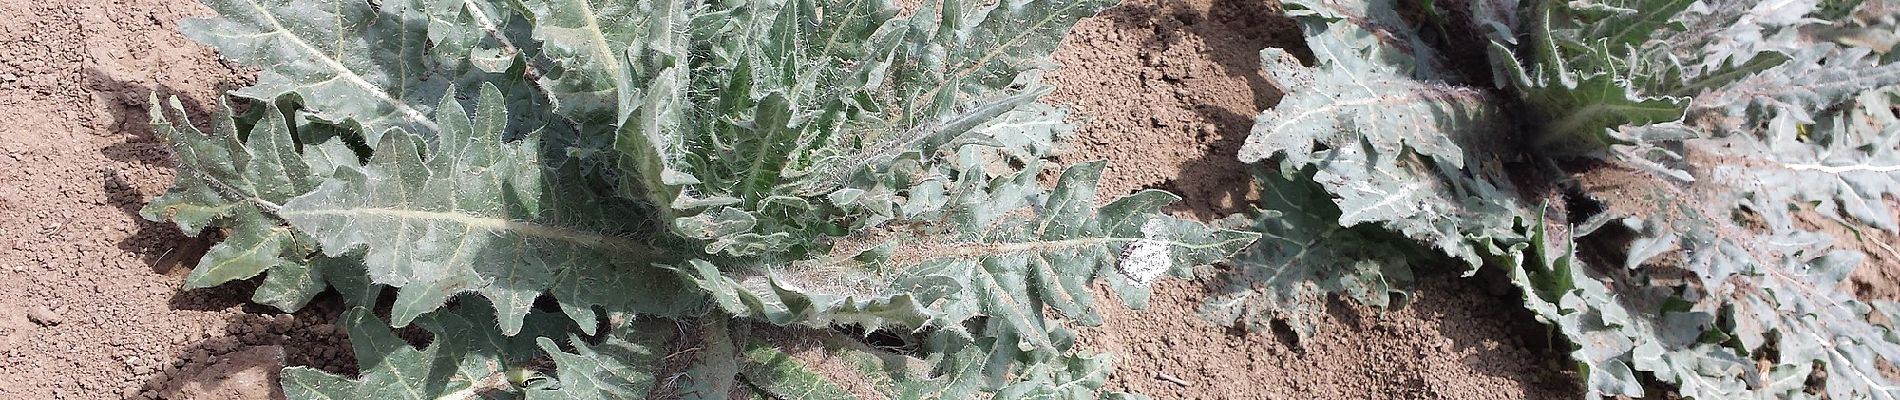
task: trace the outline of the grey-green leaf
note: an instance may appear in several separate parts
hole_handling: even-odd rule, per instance
[[[1392,297],[1405,295],[1395,287],[1410,280],[1409,242],[1376,229],[1342,227],[1338,222],[1339,211],[1328,194],[1304,173],[1289,178],[1268,172],[1256,175],[1263,188],[1260,214],[1251,219],[1230,216],[1229,227],[1245,227],[1262,235],[1260,240],[1228,262],[1235,269],[1220,292],[1208,298],[1200,311],[1220,326],[1242,326],[1265,333],[1274,319],[1284,321],[1302,341],[1316,334],[1316,319],[1324,312],[1325,296],[1338,292],[1368,305],[1383,307],[1390,305]]]
[[[359,377],[349,378],[307,367],[291,367],[283,370],[281,381],[286,397],[295,400],[318,400],[384,399],[429,400],[483,398],[517,398],[519,394],[507,375],[510,370],[530,367],[537,354],[532,339],[565,326],[557,316],[539,314],[533,317],[539,330],[515,337],[505,335],[487,322],[494,311],[478,300],[446,312],[433,314],[418,321],[434,335],[430,345],[418,350],[397,336],[366,307],[355,307],[345,312],[340,322],[349,328],[352,348],[361,372]]]
[[[222,228],[225,239],[208,250],[186,279],[187,289],[211,287],[233,280],[246,279],[271,270],[295,275],[309,269],[308,257],[317,251],[307,235],[294,231],[275,215],[280,203],[313,189],[321,177],[308,166],[281,110],[270,104],[261,105],[261,116],[247,133],[241,134],[229,105],[221,100],[219,112],[212,119],[213,134],[204,134],[183,118],[184,109],[175,97],[168,103],[160,103],[155,93],[152,99],[151,118],[159,136],[172,146],[173,152],[180,160],[180,177],[168,193],[152,200],[140,212],[143,217],[156,221],[168,219],[177,223],[187,234],[196,236],[208,227]],[[288,298],[266,303],[293,312],[323,287],[319,281],[294,285],[264,285],[254,294],[260,299]],[[170,121],[166,116],[168,109],[181,118],[177,124]]]
[[[556,172],[540,165],[534,137],[511,143],[501,141],[507,119],[498,89],[484,87],[472,119],[453,98],[445,98],[439,111],[440,135],[432,141],[402,131],[386,136],[367,166],[341,169],[311,193],[286,202],[280,214],[321,243],[325,253],[335,256],[366,248],[364,260],[375,282],[400,288],[392,318],[399,327],[458,293],[476,291],[496,304],[503,331],[515,334],[534,299],[546,291],[569,291],[566,286],[583,285],[586,279],[621,279],[617,276],[581,277],[569,273],[620,266],[637,269],[661,255],[651,245],[603,228],[613,224],[581,210],[560,196],[580,194],[553,192],[544,179]],[[568,298],[572,306],[586,308],[588,299]],[[661,274],[637,279],[666,279]],[[591,319],[581,319],[582,326],[592,325]]]
[[[436,100],[449,89],[449,80],[438,77],[447,73],[427,55],[428,19],[419,0],[384,1],[379,4],[345,0],[206,0],[207,5],[220,13],[218,18],[188,20],[180,26],[187,36],[217,49],[225,56],[261,69],[256,85],[236,91],[238,95],[268,102],[293,93],[315,114],[331,121],[352,120],[362,124],[372,142],[389,129],[401,129],[428,136],[438,129],[429,116]]]
[[[1254,241],[1256,234],[1214,228],[1164,215],[1158,210],[1177,197],[1159,191],[1144,191],[1098,207],[1094,187],[1104,165],[1100,162],[1077,165],[1064,172],[1052,192],[1045,194],[1035,180],[1039,164],[994,182],[987,191],[963,192],[937,220],[898,221],[885,232],[840,245],[834,254],[777,267],[745,271],[722,271],[705,262],[695,262],[681,269],[729,312],[783,324],[851,323],[871,327],[893,326],[915,329],[927,326],[955,326],[979,314],[991,316],[1015,332],[1024,349],[1052,350],[1057,326],[1044,317],[1044,305],[1082,324],[1098,323],[1090,282],[1107,280],[1125,302],[1138,306],[1145,304],[1147,283],[1158,276],[1220,261]]]

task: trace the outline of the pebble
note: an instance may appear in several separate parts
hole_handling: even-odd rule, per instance
[[[45,326],[54,326],[63,323],[63,317],[49,309],[43,306],[38,306],[29,310],[27,317],[33,322]]]

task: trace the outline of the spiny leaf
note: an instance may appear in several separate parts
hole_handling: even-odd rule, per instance
[[[1263,49],[1261,56],[1269,74],[1290,94],[1277,106],[1262,113],[1238,156],[1245,162],[1258,162],[1281,154],[1292,170],[1316,162],[1312,157],[1315,143],[1335,148],[1362,145],[1379,158],[1388,158],[1407,150],[1459,169],[1466,163],[1455,140],[1487,124],[1497,113],[1487,95],[1472,89],[1455,86],[1456,78],[1442,70],[1434,52],[1412,31],[1386,29],[1404,25],[1389,1],[1352,1],[1343,4],[1295,1],[1288,4],[1308,35],[1307,46],[1313,50],[1315,67],[1305,67],[1282,49]]]
[[[1487,250],[1480,247],[1482,238],[1510,235],[1512,219],[1528,214],[1516,198],[1516,191],[1496,159],[1486,159],[1469,171],[1453,169],[1421,159],[1419,155],[1403,153],[1390,165],[1382,165],[1356,147],[1320,153],[1328,162],[1314,176],[1314,180],[1331,191],[1341,212],[1337,223],[1343,227],[1364,223],[1378,223],[1390,230],[1419,241],[1477,267]]]
[[[477,70],[487,73],[502,74],[516,64],[515,58],[539,52],[539,47],[528,34],[528,22],[516,17],[513,4],[504,0],[426,0],[425,8],[429,25],[427,29],[431,55],[446,65],[449,70]]]
[[[744,257],[813,250],[811,243],[839,230],[821,221],[881,220],[894,198],[845,196],[858,202],[827,207],[833,192],[863,190],[863,171],[881,171],[910,159],[932,164],[937,147],[1015,115],[1048,89],[1034,84],[1033,69],[1045,67],[1047,55],[1074,21],[1108,5],[1092,0],[1037,0],[1018,4],[973,6],[951,1],[903,19],[888,1],[872,0],[836,3],[802,0],[691,5],[629,1],[602,1],[529,7],[545,23],[537,28],[559,68],[544,81],[564,103],[561,111],[593,133],[614,135],[621,159],[622,192],[654,206],[679,236],[706,241],[709,254]],[[607,26],[597,23],[628,12],[640,16],[628,24]],[[1030,125],[1035,130],[1060,126]]]
[[[329,287],[333,275],[348,269],[361,270],[360,262],[355,260],[334,258],[318,255],[303,263],[294,263],[280,265],[269,271],[250,301],[275,307],[281,310],[296,310],[300,309]]]
[[[559,384],[558,389],[527,391],[527,399],[573,399],[578,400],[647,398],[658,383],[654,375],[660,362],[676,354],[670,354],[682,328],[666,320],[651,319],[640,321],[609,331],[598,344],[589,344],[578,337],[569,338],[568,342],[577,352],[571,353],[562,350],[553,339],[537,338],[536,343],[545,354],[551,356],[556,368]],[[689,353],[676,356],[697,357]]]
[[[516,115],[519,134],[545,127],[565,138],[567,129],[549,118],[539,94],[527,88],[526,70],[518,67],[517,58],[538,50],[508,11],[513,7],[490,0],[398,0],[375,2],[344,0],[204,0],[220,17],[184,21],[180,27],[188,37],[219,50],[225,56],[261,70],[256,84],[233,92],[239,96],[267,102],[293,97],[313,117],[325,121],[359,123],[368,144],[377,144],[384,133],[399,128],[428,138],[440,129],[431,117],[438,100],[452,90],[472,91],[483,82],[509,88],[506,104]]]
[[[675,382],[664,392],[685,400],[711,400],[728,398],[738,384],[737,377],[739,373],[737,347],[727,321],[715,318],[702,321],[699,327],[700,334],[692,344],[693,360],[682,367],[662,368],[661,372],[672,372],[667,378]]]
[[[1722,181],[1738,183],[1746,194],[1746,204],[1761,215],[1774,230],[1783,231],[1795,229],[1790,204],[1813,204],[1816,212],[1839,218],[1848,218],[1886,231],[1900,231],[1892,210],[1886,204],[1885,197],[1900,195],[1900,135],[1900,118],[1895,117],[1892,106],[1895,93],[1888,89],[1865,92],[1841,106],[1846,109],[1823,116],[1816,125],[1804,125],[1805,137],[1771,137],[1764,140],[1736,139],[1723,141],[1721,147],[1707,146],[1725,160],[1710,173]]]
[[[521,320],[536,297],[546,291],[577,293],[587,289],[569,288],[597,279],[617,279],[631,272],[582,274],[595,271],[645,267],[637,262],[663,256],[652,244],[633,240],[612,229],[617,223],[594,216],[564,196],[581,192],[544,192],[557,188],[542,181],[555,173],[539,165],[533,136],[515,143],[503,143],[501,134],[507,121],[498,89],[484,86],[473,120],[453,98],[445,98],[440,109],[440,135],[426,147],[433,149],[427,157],[420,153],[423,138],[401,132],[385,136],[381,148],[363,168],[344,168],[309,194],[293,199],[279,212],[297,228],[314,236],[328,255],[337,256],[367,247],[364,260],[375,282],[400,288],[392,321],[400,327],[458,293],[474,291],[496,303],[503,331],[512,334],[521,330]],[[601,298],[564,298],[569,307],[584,309]],[[575,316],[583,326],[592,325],[590,313]],[[665,291],[636,298],[655,299]],[[664,279],[662,275],[646,275],[646,279]]]
[[[186,289],[206,288],[234,280],[250,278],[266,271],[283,272],[287,278],[310,269],[307,257],[316,251],[310,238],[289,228],[275,214],[278,204],[313,189],[325,171],[311,168],[300,153],[283,113],[274,105],[262,105],[261,117],[248,133],[240,133],[228,103],[221,101],[212,122],[213,134],[208,136],[183,119],[184,109],[176,98],[162,105],[155,93],[151,100],[151,116],[158,135],[171,146],[181,165],[180,177],[168,193],[150,201],[139,213],[149,221],[174,220],[188,235],[198,235],[207,227],[222,227],[226,239],[209,249],[187,278]],[[322,287],[319,281],[292,285],[266,284],[255,293],[254,300],[291,312],[299,308]],[[171,123],[165,115],[168,108],[180,117],[180,123]],[[324,148],[341,145],[334,140],[310,148]],[[354,158],[336,161],[342,163],[354,163]]]
[[[1245,162],[1277,159],[1284,174],[1311,166],[1318,168],[1313,178],[1332,195],[1339,210],[1338,227],[1373,222],[1477,266],[1481,252],[1467,239],[1509,232],[1509,219],[1523,212],[1497,158],[1481,156],[1507,146],[1506,124],[1493,96],[1454,84],[1456,80],[1415,32],[1392,28],[1407,26],[1386,2],[1374,1],[1342,3],[1291,2],[1316,58],[1314,67],[1306,67],[1279,48],[1262,51],[1263,65],[1290,93],[1278,106],[1261,114],[1239,156]]]
[[[528,391],[528,399],[578,399],[674,398],[707,399],[745,398],[740,394],[752,395],[756,387],[741,382],[739,376],[746,361],[738,349],[748,332],[741,322],[729,322],[718,316],[694,320],[644,319],[623,322],[609,330],[598,344],[591,344],[579,337],[569,338],[569,344],[578,352],[570,353],[562,350],[552,339],[540,338],[539,344],[553,359],[560,378],[555,387]]]
[[[816,373],[777,347],[768,345],[754,345],[745,350],[745,362],[742,366],[747,382],[779,399],[833,399],[848,398],[853,395],[827,378]]]
[[[282,385],[287,398],[305,400],[398,399],[415,400],[494,398],[517,398],[516,389],[506,375],[508,370],[527,367],[536,355],[532,339],[542,335],[544,330],[557,330],[565,326],[556,315],[538,314],[532,317],[538,330],[515,336],[505,335],[486,322],[495,311],[479,301],[473,301],[449,311],[431,314],[417,322],[434,334],[430,345],[421,349],[414,348],[397,336],[367,308],[359,306],[344,312],[341,323],[349,328],[353,352],[362,371],[359,377],[353,379],[306,367],[290,367],[283,370]]]
[[[1525,305],[1543,322],[1553,327],[1573,344],[1570,355],[1584,374],[1585,388],[1591,396],[1645,396],[1645,384],[1638,371],[1653,373],[1659,379],[1678,383],[1677,392],[1688,398],[1738,398],[1747,392],[1744,372],[1751,371],[1745,358],[1720,345],[1703,342],[1702,332],[1708,329],[1715,318],[1707,313],[1680,309],[1673,293],[1662,287],[1630,286],[1593,273],[1576,259],[1575,246],[1568,238],[1552,238],[1546,231],[1547,224],[1542,219],[1518,223],[1522,235],[1498,238],[1493,242],[1501,251],[1492,255],[1494,264],[1506,268],[1512,283],[1521,288]]]
[[[1808,43],[1811,47],[1792,54],[1790,61],[1704,95],[1695,100],[1703,115],[1720,115],[1723,123],[1709,128],[1723,135],[1747,132],[1770,142],[1796,141],[1804,125],[1816,123],[1813,112],[1835,109],[1836,105],[1851,101],[1870,89],[1900,84],[1900,64],[1884,64],[1872,57],[1867,49],[1841,47],[1824,43]]]
[[[1892,115],[1888,59],[1871,55],[1887,44],[1866,33],[1891,31],[1892,16],[1829,20],[1808,17],[1811,12],[1831,12],[1813,2],[1636,0],[1591,2],[1472,2],[1472,13],[1432,13],[1437,18],[1466,15],[1492,40],[1490,55],[1505,88],[1524,105],[1498,109],[1528,112],[1499,118],[1419,119],[1408,126],[1441,129],[1424,137],[1448,139],[1456,153],[1410,140],[1372,141],[1363,137],[1416,131],[1362,129],[1373,125],[1323,124],[1320,133],[1261,137],[1295,128],[1276,119],[1325,108],[1299,102],[1308,81],[1325,81],[1348,58],[1398,79],[1401,93],[1455,86],[1403,22],[1390,17],[1391,5],[1361,3],[1289,4],[1312,40],[1317,72],[1267,60],[1277,79],[1289,83],[1288,112],[1263,114],[1261,122],[1284,128],[1255,131],[1253,161],[1283,154],[1284,177],[1310,164],[1318,168],[1311,178],[1340,202],[1338,227],[1372,222],[1470,261],[1509,268],[1530,309],[1571,341],[1591,395],[1643,396],[1645,378],[1675,384],[1680,395],[1693,398],[1805,398],[1817,371],[1828,371],[1819,388],[1827,398],[1893,398],[1896,388],[1877,368],[1898,353],[1890,328],[1869,323],[1871,308],[1839,287],[1862,255],[1829,248],[1827,237],[1795,222],[1792,213],[1804,203],[1848,226],[1893,224],[1881,197],[1894,192]],[[1640,197],[1616,196],[1609,215],[1595,217],[1585,232],[1621,216],[1633,233],[1620,269],[1587,270],[1572,254],[1569,240],[1550,240],[1544,232],[1549,224],[1516,204],[1512,179],[1535,172],[1503,173],[1498,157],[1543,158],[1541,153],[1516,153],[1510,136],[1496,134],[1505,118],[1539,130],[1529,143],[1545,153],[1574,156],[1612,149],[1611,168],[1640,168],[1689,182],[1630,182],[1617,189]],[[1463,109],[1487,107],[1500,101],[1484,96]],[[1871,7],[1854,13],[1891,14],[1887,8]],[[1742,220],[1757,215],[1765,225]]]
[[[1687,0],[1638,0],[1584,3],[1564,3],[1548,0],[1527,0],[1522,6],[1526,18],[1518,28],[1518,35],[1527,39],[1511,43],[1495,40],[1490,45],[1490,57],[1541,126],[1534,144],[1559,154],[1592,155],[1622,142],[1607,133],[1628,125],[1638,126],[1680,120],[1688,105],[1687,99],[1635,92],[1621,57],[1634,46],[1647,44],[1653,35],[1657,35],[1674,15],[1691,4]]]
[[[741,361],[741,379],[773,398],[810,400],[848,398],[871,399],[903,399],[948,398],[943,385],[947,380],[929,376],[928,361],[890,353],[840,335],[808,330],[771,330],[754,328],[748,336]]]
[[[742,321],[649,319],[632,320],[612,328],[596,345],[577,337],[568,340],[576,352],[565,352],[553,339],[539,338],[540,347],[552,356],[559,380],[553,384],[525,391],[528,399],[602,399],[709,396],[719,398],[746,393],[766,398],[791,399],[885,398],[900,399],[967,398],[976,394],[973,387],[954,385],[956,378],[976,379],[973,371],[932,371],[932,361],[878,350],[838,333],[755,325]],[[975,352],[946,357],[945,365],[963,365],[951,360],[974,361]],[[976,347],[958,347],[970,351]]]
[[[898,220],[887,233],[858,240],[860,244],[841,246],[833,255],[731,277],[701,261],[682,269],[729,312],[783,324],[852,323],[874,328],[891,325],[915,329],[927,326],[952,327],[978,315],[990,315],[1017,333],[1024,349],[1053,350],[1051,334],[1056,327],[1042,316],[1045,305],[1083,324],[1099,324],[1088,283],[1106,278],[1125,301],[1138,307],[1146,302],[1146,285],[1159,275],[1217,261],[1253,242],[1255,234],[1217,229],[1163,215],[1158,209],[1176,198],[1160,191],[1144,191],[1096,208],[1094,188],[1104,164],[1098,162],[1076,165],[1063,173],[1054,191],[1045,195],[1036,181],[1039,164],[992,183],[988,190],[961,191],[936,220]]]
[[[705,308],[701,291],[680,285],[682,275],[713,292],[722,310],[779,324],[862,323],[934,331],[925,361],[907,360],[888,374],[899,397],[965,398],[989,391],[1001,397],[1091,397],[1103,384],[1107,358],[1079,353],[1064,318],[1099,324],[1088,283],[1105,277],[1126,300],[1140,306],[1148,279],[1229,256],[1255,237],[1160,215],[1166,193],[1145,191],[1097,208],[1100,162],[1071,168],[1050,192],[1037,179],[1057,139],[1071,130],[1065,110],[1035,102],[1052,89],[1037,82],[1049,54],[1074,22],[1111,4],[1098,0],[931,3],[904,17],[889,1],[750,0],[710,3],[641,0],[214,1],[224,17],[194,24],[193,35],[266,70],[246,97],[296,106],[284,114],[303,143],[306,185],[266,204],[262,214],[283,217],[267,226],[317,243],[327,264],[286,270],[265,279],[286,303],[304,301],[327,282],[355,306],[375,305],[382,285],[398,288],[390,321],[459,333],[420,351],[363,333],[366,373],[360,381],[305,372],[291,374],[307,396],[756,397],[786,388],[762,377],[747,381],[746,329],[754,321]],[[523,380],[518,358],[460,355],[475,348],[519,350],[522,341],[594,333],[603,313],[618,337],[591,344],[577,339],[565,346],[542,340],[535,344],[556,359],[559,381]],[[673,336],[633,337],[622,331],[628,319],[690,321],[696,328]],[[552,321],[530,311],[542,294],[579,326]],[[279,236],[254,235],[227,241],[238,250],[279,242]],[[180,220],[207,223],[228,210],[208,209]],[[619,354],[606,348],[651,339],[664,341]],[[926,239],[925,249],[896,248],[905,236]],[[909,362],[932,363],[929,373],[910,371]],[[381,320],[353,315],[362,330]]]
[[[1325,295],[1342,292],[1365,304],[1381,307],[1390,306],[1392,297],[1405,295],[1395,285],[1410,280],[1409,248],[1403,239],[1375,229],[1341,227],[1338,222],[1339,210],[1331,202],[1330,196],[1303,173],[1290,178],[1267,172],[1255,175],[1263,187],[1260,214],[1250,220],[1230,217],[1229,228],[1244,227],[1263,236],[1259,241],[1228,262],[1235,269],[1220,292],[1210,297],[1200,310],[1219,326],[1233,326],[1238,322],[1250,329],[1265,332],[1273,319],[1283,320],[1303,341],[1316,333],[1315,320],[1323,311]]]
[[[1699,160],[1723,160],[1721,164],[1697,166],[1701,170],[1715,171],[1708,185],[1684,191],[1658,191],[1652,198],[1682,198],[1684,203],[1672,204],[1630,224],[1637,232],[1626,266],[1666,263],[1694,273],[1693,294],[1685,296],[1693,311],[1709,317],[1682,327],[1683,321],[1662,321],[1659,328],[1715,333],[1734,338],[1731,349],[1691,358],[1673,353],[1683,348],[1652,349],[1653,355],[1639,356],[1637,368],[1681,384],[1685,392],[1703,392],[1729,397],[1747,395],[1766,397],[1794,389],[1760,385],[1759,381],[1808,380],[1810,366],[1818,364],[1827,368],[1826,392],[1833,398],[1889,398],[1894,383],[1879,372],[1876,360],[1900,360],[1900,344],[1885,336],[1886,329],[1868,321],[1869,306],[1842,289],[1844,281],[1864,254],[1830,249],[1830,239],[1789,222],[1788,200],[1811,196],[1827,200],[1842,181],[1814,171],[1795,171],[1748,156],[1760,156],[1772,161],[1777,154],[1763,150],[1769,146],[1745,136],[1691,141],[1692,148],[1718,153],[1733,152],[1741,156],[1707,157]],[[1769,227],[1747,227],[1731,215],[1765,206],[1758,213],[1770,221]],[[1770,360],[1773,376],[1760,376],[1744,356],[1757,357],[1772,350],[1778,357]],[[1724,355],[1730,368],[1710,369],[1708,355]],[[1796,150],[1820,144],[1783,144]],[[1778,182],[1786,187],[1754,186]]]
[[[438,129],[428,115],[433,102],[449,89],[449,79],[424,79],[431,75],[455,76],[425,54],[428,22],[419,0],[390,1],[379,4],[345,0],[209,0],[205,3],[219,12],[220,18],[188,20],[180,28],[195,40],[220,50],[220,54],[261,69],[256,85],[236,91],[237,95],[269,102],[294,93],[318,116],[331,121],[353,120],[361,123],[373,144],[385,130],[399,128],[428,136]]]

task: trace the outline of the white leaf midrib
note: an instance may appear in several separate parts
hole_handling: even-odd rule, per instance
[[[432,132],[438,129],[437,125],[422,112],[391,96],[381,88],[367,81],[361,76],[325,53],[283,25],[276,15],[256,0],[244,0],[269,26],[273,31],[265,34],[274,34],[297,46],[302,48],[312,55],[309,58],[336,72],[335,78],[339,78],[363,88],[378,100],[392,106],[402,118],[424,127]]]

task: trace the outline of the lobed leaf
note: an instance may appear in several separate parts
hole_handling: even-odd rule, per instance
[[[461,292],[476,292],[495,303],[504,333],[520,332],[522,320],[535,298],[548,290],[560,294],[593,292],[579,287],[628,273],[590,275],[586,273],[615,268],[645,268],[644,263],[667,256],[651,244],[627,238],[623,233],[608,229],[618,224],[577,208],[602,206],[558,198],[580,194],[573,191],[556,192],[542,181],[555,173],[539,164],[532,137],[513,143],[502,143],[502,132],[508,120],[502,106],[503,96],[491,85],[483,88],[472,120],[453,98],[445,98],[439,111],[440,135],[426,146],[423,138],[400,131],[384,137],[380,150],[361,168],[344,168],[312,192],[286,202],[279,213],[300,230],[313,236],[332,257],[366,248],[364,260],[375,282],[399,288],[392,321],[400,327]],[[578,323],[591,326],[592,314],[573,310],[611,302],[596,296],[563,298]],[[669,298],[663,273],[631,274],[661,284],[646,300],[665,302],[690,301]],[[667,307],[644,311],[667,312]]]
[[[511,370],[527,368],[537,355],[532,339],[551,329],[563,327],[557,316],[538,314],[533,316],[535,330],[512,336],[504,334],[487,321],[495,311],[477,301],[445,312],[431,314],[417,321],[434,335],[430,345],[420,349],[414,348],[390,331],[386,323],[374,316],[367,307],[358,306],[344,313],[342,321],[349,329],[353,352],[362,371],[359,377],[352,379],[305,367],[290,367],[283,371],[282,383],[286,397],[296,399],[400,399],[423,400],[484,398],[521,398],[519,390],[509,376]]]
[[[293,93],[320,118],[331,121],[352,120],[363,125],[372,144],[388,129],[402,129],[428,136],[438,129],[428,116],[435,100],[449,89],[449,79],[424,79],[432,75],[456,76],[426,54],[428,19],[419,0],[385,2],[381,5],[358,1],[238,0],[209,0],[205,3],[218,12],[219,18],[188,20],[180,28],[192,39],[217,49],[226,57],[261,68],[257,84],[234,92],[240,96],[269,102]]]
[[[1309,41],[1315,56],[1314,67],[1305,67],[1280,49],[1263,50],[1263,65],[1289,93],[1279,106],[1262,113],[1240,154],[1241,161],[1257,162],[1277,157],[1285,174],[1311,165],[1318,170],[1313,178],[1330,194],[1339,209],[1336,226],[1350,227],[1367,222],[1378,224],[1477,266],[1481,250],[1466,239],[1509,232],[1511,217],[1523,213],[1497,159],[1479,156],[1505,146],[1507,125],[1494,97],[1473,89],[1454,85],[1456,76],[1445,71],[1434,52],[1414,32],[1389,28],[1405,26],[1389,2],[1291,2]]]
[[[1220,326],[1244,326],[1251,330],[1265,332],[1274,318],[1285,322],[1301,341],[1316,335],[1315,319],[1324,311],[1323,295],[1342,292],[1362,303],[1379,307],[1393,306],[1392,298],[1407,295],[1395,286],[1410,280],[1412,250],[1402,239],[1375,229],[1341,227],[1338,209],[1332,205],[1330,196],[1303,174],[1291,178],[1265,173],[1256,175],[1263,188],[1259,215],[1247,221],[1231,217],[1227,224],[1245,226],[1263,238],[1228,262],[1235,271],[1227,275],[1225,284],[1202,306],[1200,311]]]
[[[1162,216],[1158,209],[1174,197],[1146,191],[1098,207],[1094,189],[1103,164],[1084,163],[1063,174],[1052,192],[1036,179],[1057,140],[1072,130],[1064,110],[1035,101],[1051,89],[1037,82],[1050,53],[1074,22],[1111,4],[1093,0],[1038,0],[978,4],[944,0],[903,16],[889,1],[754,0],[730,2],[414,0],[364,3],[214,0],[221,17],[189,24],[190,35],[264,71],[259,83],[238,95],[285,108],[255,120],[223,118],[218,122],[260,127],[240,145],[289,144],[298,172],[213,158],[180,160],[234,174],[280,174],[298,181],[257,186],[274,191],[253,215],[233,212],[257,196],[200,190],[185,180],[173,205],[205,206],[175,214],[182,226],[247,221],[216,258],[240,261],[243,268],[202,267],[222,280],[257,275],[256,265],[275,263],[258,298],[285,304],[305,302],[328,285],[357,307],[377,304],[383,285],[397,289],[389,319],[396,327],[415,322],[438,334],[431,346],[416,350],[395,340],[362,308],[351,312],[366,373],[355,380],[299,369],[285,375],[295,397],[497,397],[501,398],[756,397],[838,392],[749,342],[754,320],[783,325],[857,324],[934,332],[918,357],[833,347],[826,352],[896,362],[862,370],[878,392],[900,397],[1091,397],[1105,382],[1107,357],[1078,353],[1066,319],[1098,324],[1089,283],[1106,278],[1130,304],[1141,305],[1150,278],[1223,259],[1255,236]],[[575,326],[533,310],[544,294],[565,315]],[[270,248],[300,246],[294,262],[276,262]],[[926,241],[921,249],[894,246],[906,234]],[[554,367],[522,364],[537,353],[553,358]]]
[[[1255,234],[1212,228],[1160,214],[1159,208],[1176,198],[1159,191],[1142,191],[1095,209],[1095,185],[1104,164],[1097,162],[1072,167],[1061,175],[1053,192],[1045,194],[1036,181],[1039,164],[991,183],[989,189],[954,193],[938,219],[897,220],[885,231],[841,246],[831,255],[733,277],[700,260],[681,269],[726,311],[779,324],[856,324],[875,329],[889,325],[909,329],[952,328],[980,315],[989,316],[1019,337],[1021,348],[1049,352],[1063,328],[1042,316],[1044,305],[1084,324],[1099,324],[1089,284],[1099,278],[1109,281],[1118,295],[1135,307],[1145,304],[1147,283],[1160,275],[1218,261],[1254,241]]]
[[[226,240],[211,247],[186,279],[186,289],[205,288],[270,272],[284,277],[267,281],[254,295],[253,300],[290,312],[300,308],[321,291],[322,282],[294,277],[311,274],[315,244],[308,236],[290,229],[276,214],[280,203],[313,189],[326,168],[313,168],[299,150],[300,146],[313,149],[312,155],[341,150],[336,139],[315,145],[298,146],[283,113],[272,104],[261,107],[260,119],[242,134],[228,104],[221,101],[209,137],[183,118],[184,109],[175,97],[161,105],[155,93],[151,99],[153,124],[160,138],[171,146],[181,165],[180,176],[168,193],[152,200],[139,213],[152,221],[172,220],[193,237],[212,227],[219,228]],[[181,119],[179,123],[171,123],[166,116],[168,108]],[[335,162],[347,164],[355,162],[353,155]]]

